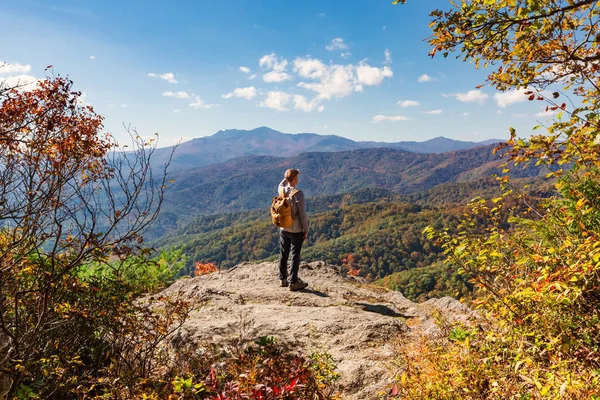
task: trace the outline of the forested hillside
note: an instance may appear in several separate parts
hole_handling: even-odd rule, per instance
[[[322,260],[329,263],[341,265],[344,258],[351,254],[355,256],[355,266],[368,278],[380,278],[392,272],[430,264],[440,259],[441,250],[422,237],[421,232],[425,227],[431,224],[438,226],[456,226],[458,220],[455,212],[424,209],[414,204],[381,201],[341,207],[337,209],[310,215],[310,236],[303,249],[303,260],[308,261]],[[268,212],[256,212],[256,218],[233,225],[229,225],[201,233],[192,233],[195,226],[207,226],[202,218],[182,231],[180,235],[171,237],[163,246],[178,246],[190,259],[186,272],[193,273],[193,262],[214,262],[223,268],[231,267],[242,261],[252,261],[272,258],[278,253],[279,239],[277,228],[272,225]]]
[[[496,197],[500,192],[497,182],[491,178],[476,181],[441,185],[427,191],[406,195],[396,194],[383,189],[369,188],[345,194],[311,198],[307,200],[310,223],[310,235],[303,248],[303,260],[308,261],[324,260],[328,263],[359,271],[360,275],[370,280],[379,279],[397,272],[429,266],[443,259],[441,248],[423,236],[422,231],[428,226],[456,231],[459,219],[469,201],[476,196]],[[279,247],[277,228],[273,226],[267,209],[253,210],[199,217],[192,222],[168,236],[154,241],[153,246],[165,249],[176,248],[181,249],[188,259],[184,273],[193,274],[195,262],[207,263],[212,262],[225,269],[244,261],[271,259],[277,256]],[[544,180],[536,179],[532,181],[520,181],[521,186],[527,182],[534,182],[529,191],[536,197],[543,197],[546,192]],[[423,291],[413,290],[413,298],[435,291],[430,286],[423,286]],[[404,289],[393,283],[397,278],[389,278],[385,284],[394,289]],[[437,293],[448,294],[453,293],[448,289]]]
[[[159,237],[184,226],[197,216],[224,213],[268,207],[285,170],[292,167],[300,169],[300,186],[308,197],[342,194],[370,187],[388,190],[392,193],[405,194],[423,192],[442,184],[451,183],[477,181],[499,172],[498,168],[502,161],[500,157],[492,153],[493,145],[468,150],[439,154],[421,154],[391,149],[367,149],[330,153],[308,153],[287,159],[267,156],[243,157],[203,168],[172,174],[174,181],[168,188],[159,220],[148,234],[149,239]],[[536,176],[545,171],[538,168],[523,169],[519,168],[514,170],[515,177]],[[445,196],[441,190],[440,195]]]

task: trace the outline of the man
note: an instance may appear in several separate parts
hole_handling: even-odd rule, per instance
[[[283,181],[279,184],[278,193],[282,194],[286,197],[290,197],[289,201],[292,208],[293,225],[289,228],[280,228],[280,243],[279,276],[282,288],[289,286],[290,291],[298,291],[306,288],[308,284],[300,279],[298,275],[300,260],[300,254],[303,242],[308,236],[308,223],[306,214],[304,193],[296,188],[298,183],[299,171],[295,169],[288,169],[285,173]],[[291,250],[291,263],[289,275],[287,265]]]

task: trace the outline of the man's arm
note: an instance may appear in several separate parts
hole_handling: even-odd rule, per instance
[[[298,215],[300,219],[302,227],[304,234],[304,238],[306,239],[308,235],[308,222],[306,213],[304,192],[300,192],[296,195],[298,210]]]

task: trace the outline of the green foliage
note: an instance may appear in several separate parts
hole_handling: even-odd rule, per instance
[[[497,178],[504,192],[493,200],[475,199],[458,232],[429,228],[425,232],[430,239],[437,238],[452,264],[472,277],[477,289],[473,305],[479,308],[484,318],[472,327],[460,327],[470,333],[462,341],[456,327],[441,339],[424,343],[419,349],[400,349],[405,363],[398,388],[404,398],[476,399],[499,398],[508,399],[561,398],[584,399],[600,397],[600,232],[600,186],[600,161],[598,130],[600,97],[597,40],[600,14],[596,1],[506,0],[497,1],[475,0],[453,3],[448,11],[432,11],[432,54],[459,50],[464,60],[474,62],[476,67],[494,65],[496,69],[488,76],[489,84],[500,90],[523,89],[530,101],[545,101],[547,111],[559,112],[553,122],[527,140],[517,138],[515,130],[511,128],[511,139],[499,148],[513,165],[545,167],[547,178],[557,179],[554,195],[538,203],[522,193],[507,175]],[[560,99],[564,91],[571,91],[574,96],[567,104]]]
[[[98,262],[79,268],[78,275],[85,280],[93,278],[116,276],[129,286],[137,293],[154,292],[164,287],[175,279],[180,274],[184,267],[187,260],[187,256],[183,255],[181,250],[172,250],[168,251],[161,251],[159,255],[153,258],[149,258],[144,255],[137,257],[133,257],[122,260],[114,257],[112,261],[104,262]]]
[[[261,157],[242,157],[200,169],[180,172],[169,189],[158,223],[153,226],[148,238],[157,239],[185,226],[198,216],[229,213],[241,210],[267,209],[285,170],[291,165],[297,166],[302,172],[301,188],[307,197],[308,205],[316,196],[337,196],[367,188],[378,188],[398,194],[410,194],[425,191],[442,184],[481,180],[496,172],[501,160],[492,153],[493,146],[485,146],[472,149],[440,154],[423,154],[391,149],[363,149],[351,151],[324,153],[307,153],[291,158]],[[515,177],[533,177],[539,175],[540,169],[515,170]]]
[[[411,269],[404,271],[393,273],[376,282],[390,289],[399,291],[406,297],[411,300],[418,302],[422,302],[431,298],[438,298],[446,296],[451,296],[460,299],[465,298],[469,298],[473,290],[473,284],[470,283],[471,277],[466,274],[459,274],[457,270],[450,264],[441,262],[437,262],[429,266]]]
[[[100,137],[101,119],[89,106],[79,106],[78,93],[71,91],[72,82],[61,78],[47,78],[29,92],[0,87],[0,220],[3,224],[0,230],[0,396],[4,398],[85,399],[183,398],[256,399],[278,398],[297,399],[336,399],[334,367],[326,356],[305,357],[271,339],[263,339],[256,344],[220,349],[207,345],[202,354],[195,348],[185,352],[181,343],[174,344],[173,335],[188,318],[193,304],[180,298],[147,293],[163,287],[178,273],[185,261],[181,251],[164,252],[154,259],[148,259],[149,250],[142,247],[142,234],[156,216],[163,198],[166,174],[152,174],[148,160],[154,148],[135,135],[133,152],[110,153],[117,147],[110,136]]]
[[[59,301],[54,304],[48,319],[52,324],[53,330],[42,336],[27,360],[14,360],[2,368],[9,377],[20,377],[16,393],[31,392],[37,399],[52,396],[63,399],[78,398],[82,393],[93,394],[99,382],[117,376],[124,385],[145,377],[158,363],[159,346],[186,318],[189,311],[186,302],[165,298],[155,299],[144,305],[135,303],[133,288],[112,274],[99,277],[91,276],[84,279],[72,276],[65,276],[56,284],[69,289]],[[164,314],[153,312],[154,308],[164,310]]]
[[[309,240],[304,244],[303,259],[307,261],[325,260],[338,265],[347,254],[355,254],[363,276],[376,279],[398,271],[426,266],[440,259],[440,249],[425,240],[421,234],[421,229],[430,224],[438,228],[445,226],[456,227],[459,215],[469,200],[478,195],[499,196],[501,191],[493,178],[465,182],[439,185],[429,190],[406,195],[395,194],[384,189],[368,188],[346,194],[308,198],[308,207],[310,226]],[[254,261],[274,258],[278,252],[278,232],[270,225],[268,211],[264,209],[200,217],[169,236],[153,241],[152,246],[163,249],[179,248],[188,258],[184,274],[192,274],[195,261],[215,262],[222,268],[230,267],[242,261]],[[547,196],[548,190],[540,179],[534,180],[518,180],[531,186],[530,191],[536,196]],[[413,294],[419,296],[421,292]]]
[[[281,398],[290,399],[322,399],[327,400],[339,399],[336,383],[339,377],[329,355],[322,353],[315,353],[307,357],[302,355],[271,337],[265,336],[257,339],[254,343],[244,344],[234,344],[219,348],[212,346],[190,349],[180,349],[170,366],[165,366],[161,375],[157,374],[145,379],[138,379],[131,394],[137,398],[159,399],[166,398],[191,399],[225,399],[229,400],[248,399],[261,400]],[[119,383],[104,382],[102,395],[106,397],[121,397],[128,389]]]
[[[599,176],[596,169],[587,170],[585,176],[593,178],[593,182],[579,179],[580,168],[575,168],[558,183],[562,196],[545,200],[532,216],[506,200],[513,196],[526,204],[532,204],[529,199],[507,188],[504,196],[488,201],[476,198],[472,205],[472,213],[464,218],[457,235],[428,229],[424,232],[431,238],[437,237],[452,263],[471,276],[477,288],[477,296],[473,303],[481,309],[488,320],[484,335],[474,330],[475,338],[466,348],[469,352],[460,361],[465,364],[477,363],[477,357],[502,361],[486,371],[466,369],[449,360],[465,350],[465,345],[455,344],[440,350],[433,347],[422,350],[431,357],[427,362],[447,366],[463,382],[487,381],[497,382],[507,399],[527,395],[535,397],[560,397],[568,393],[572,398],[583,398],[600,392],[600,383],[596,372],[600,364],[600,290],[600,246],[598,226],[598,210],[590,203],[600,196],[600,191],[595,183]],[[449,388],[429,382],[429,387],[451,397]],[[407,388],[423,387],[415,381],[420,373],[410,378]],[[413,361],[420,368],[426,368],[424,363]],[[455,330],[450,339],[458,339]],[[486,393],[500,393],[488,388]]]
[[[424,209],[416,205],[380,201],[370,203],[345,206],[310,216],[310,235],[303,248],[303,260],[308,261],[324,260],[333,264],[341,264],[341,260],[351,253],[355,255],[355,268],[360,269],[362,275],[372,279],[380,278],[393,272],[427,265],[442,258],[441,249],[423,237],[420,232],[429,224],[440,226],[457,226],[459,209],[442,211],[430,209]],[[273,228],[268,215],[265,213],[255,220],[199,234],[183,234],[170,238],[168,243],[177,244],[189,260],[215,261],[222,268],[231,267],[242,261],[267,259],[276,255],[279,247],[277,230]],[[193,270],[193,263],[189,261],[184,272],[189,275]],[[195,225],[187,228],[187,232],[195,229]],[[196,224],[201,225],[203,220],[199,220]]]
[[[479,321],[475,327],[446,323],[442,325],[442,335],[424,336],[418,341],[400,341],[397,346],[398,357],[396,361],[399,370],[395,387],[401,399],[419,399],[426,398],[446,400],[465,399],[477,400],[498,399],[592,399],[597,397],[600,380],[598,374],[577,363],[561,362],[540,369],[539,360],[532,351],[530,339],[524,335],[518,335],[509,328],[503,327],[492,321]],[[414,327],[418,332],[418,325]]]
[[[80,101],[80,93],[73,91],[73,82],[60,76],[41,79],[33,89],[25,91],[10,87],[0,88],[0,253],[0,396],[8,397],[70,398],[78,384],[85,384],[109,364],[111,357],[121,355],[116,345],[131,327],[127,317],[142,311],[133,301],[132,287],[115,275],[82,279],[77,273],[83,265],[92,265],[116,258],[126,263],[146,253],[141,236],[157,215],[165,188],[165,175],[151,173],[149,159],[155,147],[137,135],[132,135],[132,146],[126,154],[109,134],[102,134],[102,117]]]

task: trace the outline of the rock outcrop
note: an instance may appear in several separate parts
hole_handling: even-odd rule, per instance
[[[244,341],[268,335],[288,343],[309,354],[314,351],[328,351],[337,363],[345,399],[377,399],[377,394],[389,387],[392,377],[386,364],[393,356],[393,345],[399,337],[411,338],[412,332],[408,320],[419,321],[419,331],[429,335],[440,331],[431,315],[434,307],[448,319],[465,318],[471,313],[466,306],[451,298],[437,299],[421,304],[417,304],[405,298],[401,293],[366,284],[359,279],[352,280],[341,276],[336,268],[319,261],[301,265],[300,276],[311,285],[301,292],[291,292],[286,288],[279,286],[276,263],[267,262],[259,264],[242,263],[230,270],[193,278],[178,280],[163,293],[172,296],[182,296],[200,305],[191,314],[189,319],[175,335],[173,341],[190,344],[211,341],[218,343],[237,339]]]

